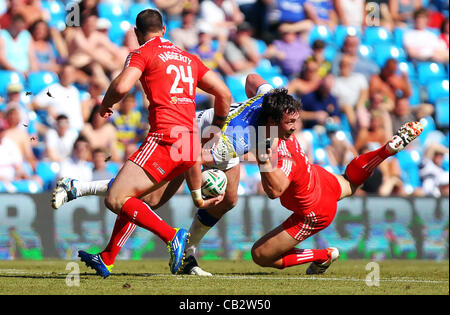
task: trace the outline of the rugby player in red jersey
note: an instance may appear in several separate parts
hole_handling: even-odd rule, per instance
[[[123,229],[132,227],[127,223],[131,222],[154,233],[167,243],[170,255],[170,268],[172,273],[176,273],[183,261],[183,253],[188,237],[187,231],[183,229],[175,229],[167,224],[144,203],[139,197],[160,188],[181,174],[186,172],[186,179],[192,195],[194,203],[197,207],[207,208],[220,202],[221,196],[206,200],[201,199],[201,160],[199,156],[201,147],[196,122],[194,98],[197,87],[213,95],[215,99],[213,125],[221,128],[228,114],[231,101],[231,94],[226,86],[214,72],[209,70],[197,57],[182,50],[163,38],[166,29],[162,22],[162,15],[156,10],[148,9],[139,13],[136,19],[135,33],[141,46],[129,54],[123,70],[111,83],[102,101],[100,115],[107,119],[112,113],[113,105],[119,102],[133,87],[139,79],[149,101],[149,118],[150,129],[147,137],[140,147],[123,166],[109,188],[105,200],[105,205],[117,215],[112,237],[113,241],[125,234]],[[111,267],[100,254],[93,255],[79,250],[80,259],[104,277],[110,275]]]
[[[254,262],[263,267],[271,267],[280,269],[311,262],[306,274],[317,274],[325,272],[332,262],[340,256],[337,248],[317,249],[299,249],[294,247],[302,241],[327,227],[335,217],[338,200],[351,196],[364,181],[369,178],[375,168],[384,160],[400,151],[420,134],[424,127],[418,122],[410,122],[402,126],[389,142],[377,150],[360,155],[350,162],[343,176],[330,173],[320,166],[311,164],[296,139],[292,134],[295,130],[296,122],[300,117],[301,104],[292,97],[288,95],[287,90],[283,101],[274,99],[272,109],[268,105],[267,118],[267,129],[271,126],[278,126],[278,135],[266,151],[258,155],[258,162],[260,169],[262,185],[266,193],[271,199],[280,198],[281,205],[294,212],[287,220],[255,242],[251,252]]]

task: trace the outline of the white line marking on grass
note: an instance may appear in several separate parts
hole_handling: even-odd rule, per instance
[[[274,277],[268,276],[264,277],[248,276],[225,276],[217,275],[212,277],[225,279],[236,280],[294,280],[298,280],[331,281],[346,281],[361,282],[365,282],[365,279],[351,278],[346,278],[344,277],[340,278],[332,277],[334,278],[320,277],[293,277],[289,276],[285,277]],[[448,283],[450,280],[439,280],[417,279],[394,278],[392,279],[380,279],[381,282],[397,282],[418,283]]]
[[[319,277],[313,276],[309,277],[289,276],[284,277],[274,276],[257,276],[235,275],[214,275],[211,277],[206,277],[187,275],[176,275],[176,279],[187,279],[191,278],[202,279],[214,279],[237,280],[300,280],[323,281],[342,281],[361,282],[365,282],[365,279],[341,277]],[[447,280],[413,279],[408,278],[393,278],[389,279],[380,279],[379,282],[391,282],[414,283],[445,284],[450,282]],[[45,272],[36,272],[20,269],[0,269],[0,274],[41,275],[65,275],[65,273]],[[169,274],[142,274],[142,276],[146,276],[150,278],[154,277],[171,278],[175,276]]]

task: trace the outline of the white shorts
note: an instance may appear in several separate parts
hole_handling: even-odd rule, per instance
[[[208,148],[208,144],[202,149],[211,149],[211,153],[217,166],[213,167],[223,171],[230,169],[235,166],[239,164],[240,161],[239,156],[235,156],[234,149],[227,145],[223,139],[221,138],[217,144],[218,145],[213,145]],[[197,112],[196,116],[197,118],[197,124],[201,137],[206,128],[212,124],[214,113],[214,109],[211,108],[203,111]],[[209,135],[205,135],[206,137]]]

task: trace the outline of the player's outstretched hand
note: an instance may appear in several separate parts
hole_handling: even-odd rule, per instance
[[[207,199],[203,199],[203,203],[201,207],[199,208],[203,209],[206,209],[211,208],[215,206],[223,200],[224,196],[224,194]]]
[[[99,113],[101,117],[105,118],[109,118],[113,113],[113,111],[109,108],[104,108],[102,105],[99,112]]]

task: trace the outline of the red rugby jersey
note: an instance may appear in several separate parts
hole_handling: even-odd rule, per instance
[[[182,130],[186,127],[188,132],[197,132],[197,128],[195,116],[196,105],[194,101],[198,81],[202,78],[209,69],[201,62],[199,58],[182,50],[169,41],[161,37],[157,36],[151,39],[137,49],[130,53],[124,67],[135,67],[141,70],[143,73],[140,79],[149,103],[149,113],[150,133],[157,133],[167,140],[170,136],[173,130]],[[179,127],[175,129],[172,127]]]
[[[319,175],[308,159],[295,136],[291,136],[288,140],[280,140],[277,148],[278,158],[277,167],[281,169],[286,176],[290,179],[291,183],[280,198],[281,204],[288,209],[302,215],[314,210],[320,199],[321,195],[321,187],[317,184]]]

